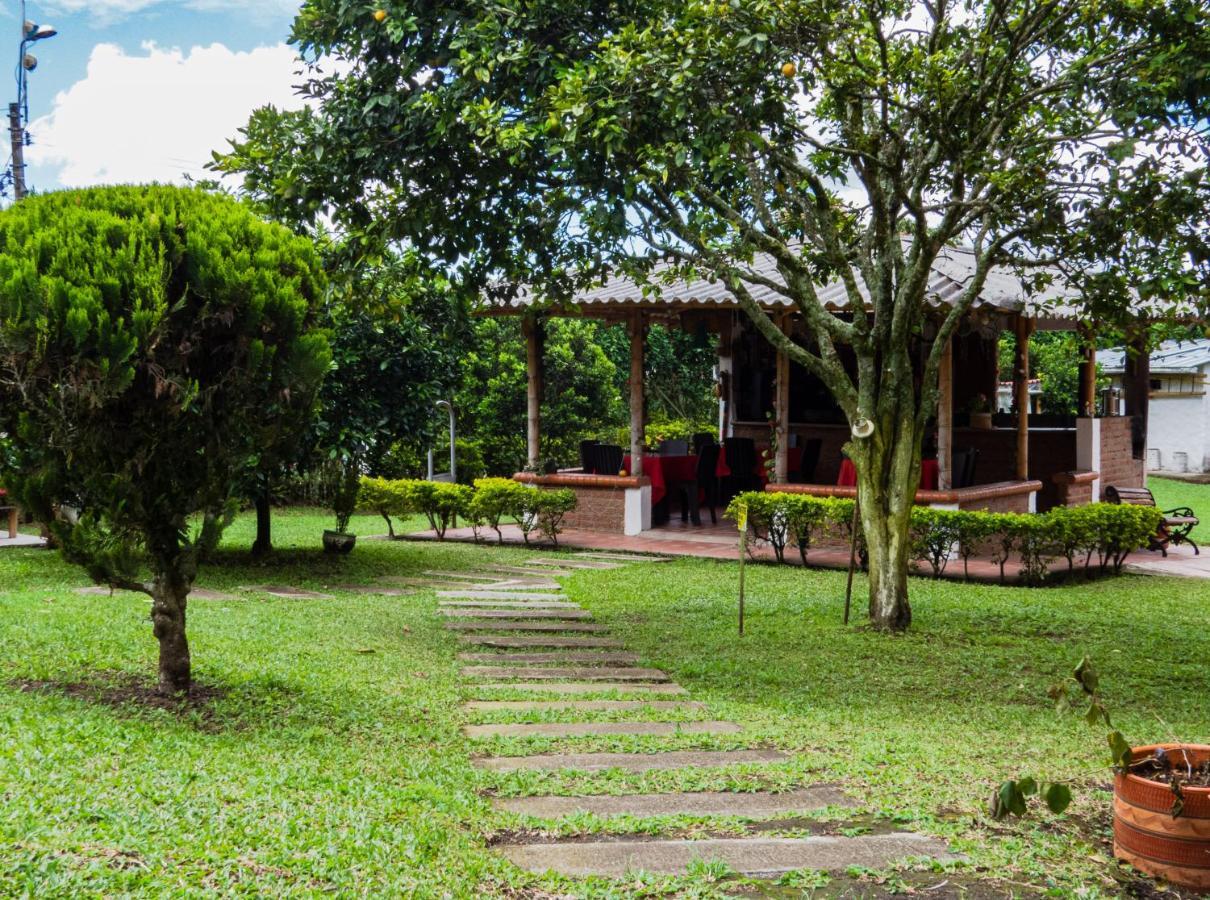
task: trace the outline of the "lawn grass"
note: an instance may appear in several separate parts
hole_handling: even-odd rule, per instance
[[[520,562],[533,552],[513,548],[363,540],[348,558],[325,557],[317,548],[326,517],[298,512],[275,516],[275,556],[257,564],[246,557],[253,524],[239,519],[199,584],[222,592],[269,582],[333,591],[336,599],[298,602],[242,592],[240,600],[191,602],[189,625],[196,680],[218,696],[184,711],[115,702],[132,677],[150,683],[155,658],[145,599],[137,595],[78,596],[84,575],[44,550],[0,550],[0,896],[203,896],[207,895],[538,896],[540,891],[588,896],[717,895],[738,887],[706,865],[685,879],[579,883],[522,874],[485,849],[491,836],[537,823],[492,812],[487,795],[795,786],[815,781],[841,781],[860,804],[858,812],[824,811],[850,830],[898,824],[947,838],[970,859],[964,877],[1014,891],[1013,883],[1094,897],[1120,894],[1108,845],[1109,813],[1103,736],[1072,716],[1055,716],[1045,691],[1086,653],[1097,661],[1115,722],[1131,739],[1209,740],[1210,635],[1204,627],[1210,584],[1145,577],[1036,590],[912,580],[915,623],[909,635],[891,638],[840,624],[843,574],[766,566],[749,567],[747,635],[735,635],[736,564],[693,560],[579,573],[563,580],[570,593],[649,664],[663,668],[709,709],[678,718],[729,718],[750,728],[746,735],[471,742],[462,737],[456,639],[441,627],[431,590],[400,598],[366,596],[332,587],[384,575],[473,568],[488,561]],[[768,768],[618,774],[480,773],[470,766],[473,753],[572,749],[720,748],[760,744],[796,751],[793,763]],[[991,824],[981,810],[995,782],[1026,773],[1078,783],[1070,815]],[[744,820],[659,819],[604,822],[583,816],[561,832],[741,833]],[[361,536],[383,531],[381,520],[358,516],[353,527]],[[798,821],[772,833],[799,833],[811,824]]]
[[[1202,484],[1173,479],[1150,476],[1147,483],[1154,496],[1159,507],[1166,510],[1178,507],[1191,507],[1202,521],[1193,531],[1191,535],[1199,544],[1203,541],[1210,542],[1210,484]]]

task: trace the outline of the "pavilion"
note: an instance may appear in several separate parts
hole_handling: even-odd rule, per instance
[[[1143,486],[1143,447],[1135,436],[1146,433],[1148,382],[1144,352],[1125,381],[1125,414],[1103,418],[1097,416],[1096,361],[1090,333],[1079,320],[1066,283],[1056,276],[1049,287],[1033,294],[1013,271],[994,268],[969,313],[944,350],[936,428],[936,486],[917,491],[917,503],[954,508],[1030,511],[1097,501],[1104,485]],[[541,459],[541,422],[543,321],[550,316],[576,316],[627,324],[631,340],[630,393],[630,467],[626,475],[591,475],[572,469],[549,474],[519,473],[517,479],[541,486],[571,487],[581,499],[568,525],[635,535],[652,528],[651,478],[644,476],[644,336],[652,322],[718,336],[719,438],[746,437],[770,444],[770,415],[776,435],[772,475],[765,489],[851,497],[856,489],[837,485],[849,429],[845,418],[821,383],[762,338],[724,284],[703,280],[674,280],[657,289],[617,276],[554,306],[527,292],[489,308],[488,314],[522,316],[527,342],[528,457],[532,471]],[[1078,418],[1064,419],[1029,413],[1029,336],[1036,330],[1078,330],[1085,334],[1087,347],[1081,368]],[[914,352],[921,363],[931,348],[937,320],[974,274],[974,255],[966,249],[947,248],[933,265],[926,304],[935,312],[924,324]],[[1014,412],[990,415],[998,388],[998,341],[1005,331],[1017,335],[1013,385]],[[754,297],[784,330],[809,347],[799,314],[788,298],[769,288],[753,288]],[[821,453],[810,484],[791,484],[792,444],[808,439],[820,441]],[[973,484],[961,484],[954,471],[955,450],[978,451],[978,469]],[[835,313],[849,308],[845,289],[838,281],[819,288],[820,302]],[[772,259],[758,257],[752,265],[765,278],[778,278]],[[662,283],[657,269],[650,283]]]

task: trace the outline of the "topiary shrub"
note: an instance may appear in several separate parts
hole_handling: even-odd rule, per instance
[[[192,670],[186,631],[186,606],[201,556],[217,541],[238,492],[275,447],[291,442],[331,362],[327,339],[315,326],[315,310],[325,286],[313,244],[261,219],[239,201],[194,189],[154,186],[96,188],[30,197],[0,213],[0,430],[8,447],[0,456],[0,481],[50,529],[68,559],[82,565],[96,582],[148,594],[152,601],[152,629],[159,643],[159,687],[164,694],[189,690]]]
[[[446,532],[451,524],[456,523],[457,516],[466,514],[473,492],[471,486],[442,482],[412,481],[406,483],[410,505],[425,515],[439,540],[444,540]]]
[[[467,515],[473,527],[490,527],[496,534],[499,543],[503,543],[501,526],[507,519],[520,520],[529,488],[513,479],[493,477],[476,479],[474,483],[474,494],[470,502]]]
[[[383,517],[387,524],[389,537],[394,538],[395,534],[392,517],[404,517],[414,512],[408,482],[367,476],[361,479],[359,502],[362,507],[376,512]]]
[[[554,545],[558,546],[558,536],[562,531],[562,523],[567,513],[575,509],[577,505],[577,497],[572,489],[563,488],[550,490],[539,490],[535,508],[539,532]]]

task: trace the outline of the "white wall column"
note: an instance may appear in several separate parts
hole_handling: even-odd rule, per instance
[[[1091,502],[1098,502],[1101,498],[1101,479],[1099,475],[1101,468],[1101,419],[1093,417],[1082,417],[1077,419],[1076,469],[1080,471],[1096,471],[1099,477],[1091,484]]]

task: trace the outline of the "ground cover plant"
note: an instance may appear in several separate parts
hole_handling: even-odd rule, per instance
[[[534,829],[536,822],[491,811],[487,793],[622,793],[640,790],[779,787],[838,780],[858,802],[858,810],[759,826],[772,834],[859,833],[901,825],[947,838],[970,862],[954,871],[832,874],[830,889],[919,884],[920,877],[987,889],[985,896],[1031,895],[1030,886],[1089,897],[1121,895],[1125,878],[1109,861],[1109,812],[1103,748],[1053,709],[1045,691],[1085,654],[1096,659],[1116,725],[1134,738],[1210,740],[1204,704],[1210,636],[1186,625],[1210,604],[1210,584],[1135,576],[1042,591],[915,579],[916,628],[895,639],[840,624],[844,574],[756,564],[748,568],[748,635],[734,635],[736,564],[693,560],[581,573],[563,580],[567,591],[648,664],[659,666],[709,706],[683,718],[726,718],[746,725],[747,734],[662,738],[661,748],[774,745],[797,753],[791,764],[759,768],[618,774],[484,774],[471,768],[471,754],[487,750],[463,738],[455,639],[441,627],[432,592],[385,598],[355,589],[379,576],[470,570],[492,561],[515,564],[538,554],[521,548],[362,539],[351,557],[324,557],[318,540],[327,512],[278,511],[273,558],[254,561],[247,550],[256,525],[252,514],[239,516],[197,586],[231,594],[232,599],[195,600],[190,609],[199,698],[186,704],[146,705],[155,674],[143,650],[147,601],[138,595],[78,596],[81,574],[45,550],[5,550],[0,559],[0,895],[55,896],[205,894],[428,896],[721,896],[745,887],[707,864],[685,878],[578,883],[521,874],[488,851],[493,837]],[[997,823],[984,816],[987,795],[1008,773],[1039,771],[1074,788],[1068,815]],[[753,825],[735,817],[707,821],[683,817],[606,822],[583,816],[563,829],[700,835],[749,831]],[[650,738],[601,737],[566,741],[502,739],[488,745],[499,752],[545,748],[655,749]],[[329,600],[278,600],[240,586],[287,584],[331,594]],[[807,871],[788,878],[775,896],[795,896],[829,877]],[[363,538],[386,530],[379,515],[355,515],[350,529]],[[400,533],[428,527],[422,516],[395,523]]]

